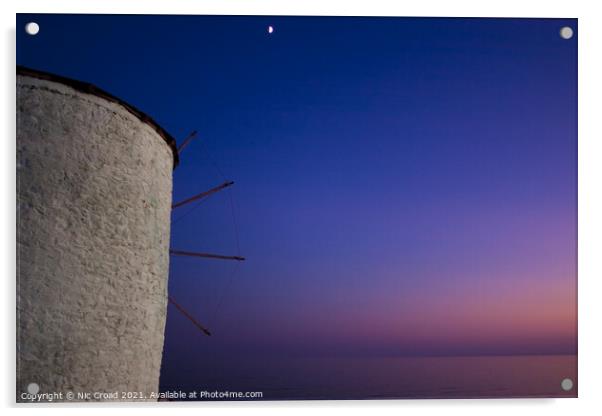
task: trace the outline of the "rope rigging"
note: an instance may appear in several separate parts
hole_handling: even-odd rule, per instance
[[[238,226],[234,206],[234,200],[230,189],[227,190],[235,238],[236,248],[236,255],[227,255],[170,249],[170,255],[179,256],[185,256],[225,260],[235,260],[237,264],[229,275],[225,289],[217,297],[216,307],[211,315],[211,322],[215,320],[218,311],[222,304],[227,290],[231,284],[234,276],[238,270],[238,263],[246,259],[240,255],[240,243]],[[202,202],[206,200],[208,196],[212,195],[222,190],[230,187],[235,182],[226,180],[225,176],[205,146],[203,146],[204,150],[213,166],[224,181],[221,185],[195,195],[172,205],[172,210],[188,204],[192,203],[191,208],[179,217],[172,221],[172,226],[174,225],[200,206]],[[200,323],[170,295],[168,300],[179,312],[187,318],[200,330],[206,335],[211,335],[210,331]],[[178,148],[179,153],[196,137],[197,132],[193,130],[186,138]]]

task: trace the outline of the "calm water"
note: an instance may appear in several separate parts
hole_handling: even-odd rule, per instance
[[[515,397],[577,397],[577,357],[573,355],[544,356],[428,357],[346,358],[295,358],[281,359],[265,358],[250,360],[228,360],[199,368],[182,375],[181,384],[177,386],[162,386],[162,390],[253,391],[263,391],[263,400],[329,399],[430,398]],[[574,382],[573,390],[566,392],[561,389],[561,380],[571,378]]]

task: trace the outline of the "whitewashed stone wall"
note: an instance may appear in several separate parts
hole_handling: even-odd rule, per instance
[[[144,396],[157,391],[163,346],[167,300],[173,156],[171,149],[157,132],[122,106],[95,95],[79,92],[63,84],[27,76],[17,76],[17,83],[17,257],[17,401],[31,382],[39,384],[40,392],[141,392]]]

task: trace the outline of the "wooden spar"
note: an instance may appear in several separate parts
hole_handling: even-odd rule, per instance
[[[184,148],[188,145],[190,141],[196,137],[197,133],[197,131],[195,130],[191,132],[177,149],[179,154],[180,153],[181,153]]]
[[[220,185],[207,191],[198,194],[179,202],[172,205],[172,210],[186,204],[206,197],[221,190],[234,184],[234,181],[227,181]]]
[[[203,326],[170,296],[168,296],[168,298],[169,302],[173,304],[177,309],[180,312],[187,318],[198,328],[204,333],[209,336],[211,336],[211,334],[208,329]]]
[[[197,252],[191,252],[176,250],[170,250],[170,255],[187,256],[218,259],[231,260],[244,261],[246,258],[239,256],[229,256],[216,254]]]

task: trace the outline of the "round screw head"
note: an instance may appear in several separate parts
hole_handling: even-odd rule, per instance
[[[28,34],[33,36],[38,34],[40,28],[38,24],[34,22],[30,22],[25,25],[25,32]]]
[[[39,385],[36,383],[29,383],[27,387],[27,392],[32,395],[34,395],[38,393],[40,389]]]
[[[561,381],[561,387],[564,391],[568,391],[572,390],[573,386],[573,382],[570,378],[566,378]]]
[[[560,35],[563,39],[567,40],[572,38],[573,36],[573,31],[571,27],[565,26],[560,29]]]

